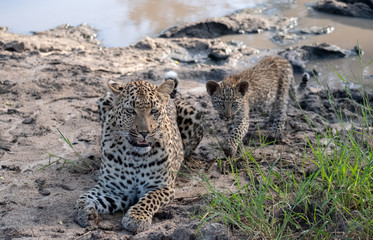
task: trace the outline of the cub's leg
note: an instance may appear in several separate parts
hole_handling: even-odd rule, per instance
[[[227,157],[234,159],[235,156],[237,152],[239,144],[241,144],[244,137],[247,133],[249,128],[249,110],[247,111],[243,111],[237,114],[234,118],[234,120],[227,123],[227,127],[229,136],[227,141],[227,145],[223,144],[223,149]]]
[[[113,194],[106,190],[101,187],[100,183],[79,197],[76,203],[76,208],[77,212],[76,219],[77,223],[82,227],[90,226],[98,222],[98,213],[112,213],[126,208],[129,206],[130,202],[126,195],[122,194]]]
[[[292,72],[289,71],[283,72],[279,80],[278,88],[276,97],[272,106],[272,109],[269,118],[270,132],[269,137],[273,139],[281,139],[283,130],[284,130],[285,120],[287,109],[289,95],[289,88],[294,89],[292,85],[294,81]],[[296,93],[291,93],[294,94]]]
[[[187,157],[191,155],[201,141],[203,137],[203,118],[202,113],[198,111],[195,107],[188,103],[177,90],[178,83],[178,79],[177,75],[174,71],[170,71],[165,74],[165,81],[172,79],[175,83],[174,89],[171,94],[171,98],[173,98],[176,106],[177,112],[177,122],[178,126],[182,139],[184,150],[184,157]]]
[[[143,230],[148,228],[151,224],[153,215],[163,206],[171,202],[174,197],[175,191],[169,187],[158,189],[147,192],[144,196],[140,198],[139,202],[130,208],[125,215],[122,220],[122,226],[123,228],[132,232],[137,233]]]

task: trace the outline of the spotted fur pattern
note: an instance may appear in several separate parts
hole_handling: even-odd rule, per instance
[[[184,150],[184,156],[187,157],[191,155],[201,141],[203,137],[203,117],[202,113],[189,103],[179,92],[177,88],[178,86],[178,76],[175,71],[170,71],[165,74],[165,80],[173,80],[175,84],[174,89],[170,95],[172,99],[175,99],[175,103],[177,111],[177,122],[180,133],[182,138]]]
[[[239,144],[248,131],[249,125],[249,116],[250,108],[257,108],[266,111],[271,110],[269,118],[270,132],[270,137],[277,139],[281,137],[281,133],[284,126],[284,119],[286,114],[288,99],[289,96],[294,97],[294,79],[292,67],[286,59],[276,56],[264,58],[251,68],[225,78],[222,82],[208,81],[206,85],[207,91],[211,98],[213,106],[217,111],[220,118],[226,122],[228,130],[229,136],[223,149],[226,155],[232,158],[235,156]]]
[[[183,147],[183,143],[177,122],[179,117],[176,101],[170,100],[170,95],[174,90],[174,81],[167,80],[158,87],[143,81],[137,81],[126,84],[121,84],[110,81],[108,84],[111,91],[107,93],[105,97],[99,101],[99,108],[102,131],[101,149],[102,153],[102,161],[98,183],[92,189],[81,195],[76,204],[77,213],[76,218],[79,225],[85,227],[97,223],[99,213],[111,213],[121,210],[128,209],[122,220],[122,228],[136,233],[145,229],[150,225],[154,214],[164,205],[169,203],[174,197],[174,185],[176,174],[184,158],[185,151]]]

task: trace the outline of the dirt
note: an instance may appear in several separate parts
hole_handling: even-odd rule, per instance
[[[132,46],[120,48],[106,48],[100,46],[92,29],[84,25],[76,27],[63,25],[54,29],[32,35],[21,35],[10,33],[4,27],[0,29],[0,239],[247,239],[241,231],[227,228],[221,223],[204,223],[197,234],[200,222],[198,217],[205,214],[204,187],[197,181],[202,173],[219,189],[234,189],[234,176],[221,174],[216,159],[224,156],[216,142],[224,140],[225,128],[212,108],[204,87],[206,80],[221,80],[228,74],[237,71],[236,64],[242,62],[251,63],[257,59],[258,50],[236,45],[230,45],[214,39],[158,38],[147,38]],[[96,180],[100,163],[100,129],[96,102],[106,91],[106,82],[110,79],[125,81],[133,79],[143,79],[155,84],[162,83],[164,73],[172,69],[179,74],[181,92],[198,108],[205,114],[205,137],[193,156],[187,160],[182,170],[187,175],[180,175],[177,181],[176,199],[154,216],[151,228],[136,235],[121,229],[120,222],[123,212],[102,216],[98,227],[83,229],[74,222],[74,205],[78,196],[93,186]],[[282,142],[252,151],[258,163],[267,168],[281,156],[277,167],[291,169],[296,173],[302,174],[302,169],[297,169],[296,165],[304,152],[305,136],[312,140],[314,130],[322,131],[325,126],[320,116],[333,120],[329,104],[318,88],[310,86],[299,95],[300,102],[315,125],[315,129],[311,128],[295,103],[289,103],[287,126]],[[259,142],[258,127],[263,128],[266,117],[261,113],[253,112],[246,148],[251,148]],[[55,159],[47,153],[80,163],[76,154],[62,139],[57,128],[70,140],[74,150],[92,166],[83,168],[67,164],[63,165],[63,160],[41,170],[39,170]],[[228,53],[227,58],[211,57],[214,51]],[[335,94],[342,106],[347,96]],[[353,114],[353,109],[346,106],[345,114]],[[245,172],[241,171],[240,178],[245,181]]]

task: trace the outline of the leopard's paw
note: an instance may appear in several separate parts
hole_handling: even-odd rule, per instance
[[[79,203],[78,202],[76,217],[76,222],[82,227],[92,226],[98,223],[98,214],[96,210],[93,206],[89,206],[79,207]]]
[[[127,230],[136,234],[140,232],[149,228],[151,224],[152,219],[144,216],[132,216],[128,211],[125,216],[122,219],[122,225],[123,229]]]

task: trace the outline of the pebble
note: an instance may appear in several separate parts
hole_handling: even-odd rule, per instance
[[[10,43],[5,44],[4,49],[8,51],[23,52],[25,49],[25,44],[23,42],[15,41],[11,41],[13,42],[8,42]]]
[[[31,124],[35,122],[35,119],[30,117],[25,119],[21,122],[24,124]]]

